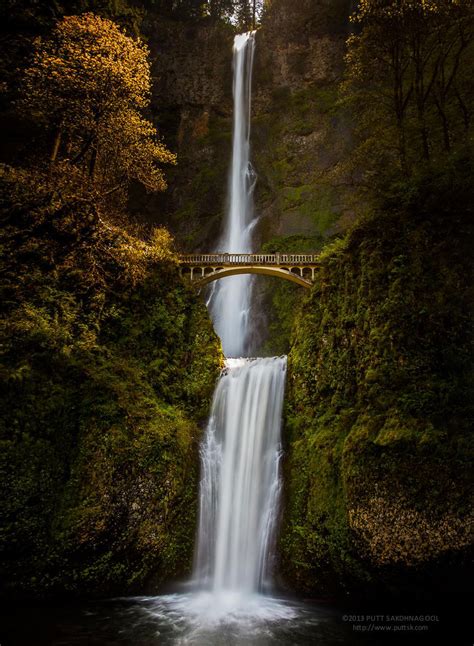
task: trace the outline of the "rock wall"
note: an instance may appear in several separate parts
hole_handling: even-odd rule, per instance
[[[319,249],[324,240],[338,229],[342,220],[351,214],[343,189],[335,187],[334,169],[342,159],[348,142],[348,131],[342,111],[338,105],[338,88],[343,72],[343,59],[348,29],[349,6],[345,1],[332,3],[330,8],[323,2],[290,3],[282,0],[272,4],[257,38],[255,81],[255,113],[253,129],[253,144],[255,163],[259,177],[257,188],[258,213],[262,216],[262,238],[265,242],[274,237],[302,236],[309,238],[314,250]]]

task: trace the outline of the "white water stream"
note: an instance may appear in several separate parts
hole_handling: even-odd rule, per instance
[[[234,100],[232,156],[229,177],[228,202],[224,229],[216,250],[220,252],[247,253],[252,252],[252,232],[256,222],[253,201],[253,193],[256,177],[250,161],[250,137],[252,74],[255,45],[255,32],[251,32],[235,36],[233,52],[233,96]],[[208,303],[216,330],[222,342],[224,352],[227,357],[245,356],[248,352],[249,342],[251,293],[253,280],[251,275],[240,275],[215,282]]]
[[[221,644],[236,636],[251,644],[258,635],[264,635],[269,623],[290,621],[299,614],[294,605],[270,596],[272,561],[280,494],[281,421],[286,371],[286,357],[253,359],[229,358],[216,387],[209,421],[201,447],[201,472],[199,522],[192,592],[160,598],[147,610],[156,618],[187,626],[186,637],[176,643]],[[252,252],[252,229],[256,221],[253,206],[254,173],[250,161],[250,120],[252,69],[256,35],[251,32],[235,37],[233,53],[234,81],[234,119],[232,159],[229,183],[229,207],[218,251]],[[243,275],[219,280],[215,283],[208,305],[227,357],[245,357],[249,346],[249,321],[252,282],[250,276]]]
[[[224,617],[236,612],[250,615],[276,601],[258,595],[270,588],[273,547],[279,508],[280,487],[281,421],[286,369],[286,357],[254,359],[228,359],[215,391],[209,423],[201,448],[201,471],[199,525],[194,575],[197,588],[205,593],[208,617]],[[234,113],[232,158],[229,186],[229,206],[221,243],[221,251],[252,252],[252,228],[256,220],[253,207],[253,193],[255,177],[250,161],[250,125],[252,70],[256,35],[252,32],[235,37],[233,53],[234,83]],[[210,310],[226,356],[239,357],[246,354],[249,338],[249,318],[251,298],[251,278],[245,275],[218,280],[210,300]]]
[[[211,590],[217,595],[230,589],[243,595],[259,592],[270,583],[271,556],[277,518],[280,489],[279,465],[280,457],[280,432],[286,368],[286,358],[226,360],[227,368],[217,385],[206,435],[201,451],[202,467],[200,501],[199,533],[195,573],[200,586]]]

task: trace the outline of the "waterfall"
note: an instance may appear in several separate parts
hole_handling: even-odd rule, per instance
[[[168,618],[176,628],[184,620],[189,630],[183,643],[207,645],[233,642],[235,626],[239,635],[252,635],[263,626],[266,632],[268,622],[288,621],[296,616],[295,609],[286,603],[267,594],[271,586],[271,568],[280,494],[281,422],[286,372],[286,357],[243,359],[249,348],[249,315],[252,283],[247,275],[224,278],[216,282],[209,303],[213,320],[228,358],[216,387],[207,428],[200,447],[201,471],[198,532],[190,594],[161,596],[150,611],[155,617]],[[252,229],[256,221],[252,198],[255,176],[249,160],[251,88],[253,56],[255,44],[254,32],[235,37],[233,53],[234,81],[234,116],[232,161],[229,182],[229,205],[219,251],[252,252]]]
[[[249,352],[249,317],[252,283],[248,275],[225,277],[215,282],[208,304],[227,359],[215,389],[209,420],[200,448],[201,469],[198,528],[192,579],[186,585],[186,593],[172,594],[143,600],[144,610],[164,627],[163,643],[194,644],[201,646],[219,646],[224,643],[266,644],[270,624],[291,631],[290,622],[303,613],[295,604],[271,595],[273,558],[281,488],[281,425],[287,363],[286,357],[244,358]],[[255,33],[236,36],[233,51],[234,86],[234,111],[232,161],[229,179],[229,203],[219,250],[239,253],[252,252],[252,229],[256,221],[253,206],[254,173],[250,163],[250,123],[251,89]],[[167,631],[171,634],[181,634],[183,639],[167,642]]]
[[[224,230],[217,246],[219,252],[248,253],[252,252],[252,230],[256,222],[253,205],[253,193],[256,177],[250,161],[250,127],[251,105],[252,74],[255,43],[255,32],[235,36],[233,51],[233,96],[234,100],[232,157],[229,176],[228,202]],[[221,340],[226,356],[236,357],[243,356],[248,352],[249,342],[249,314],[251,298],[252,276],[242,275],[215,282],[208,303],[216,330]]]
[[[209,422],[201,448],[201,472],[199,526],[194,575],[198,588],[212,593],[215,605],[222,608],[222,602],[231,593],[245,599],[265,589],[269,581],[273,539],[278,512],[280,477],[279,473],[281,421],[286,369],[286,357],[257,359],[228,359],[215,391]],[[254,173],[250,163],[250,117],[252,70],[255,41],[254,32],[236,36],[233,49],[234,93],[233,151],[229,183],[229,206],[221,243],[221,251],[248,252],[252,251],[252,228],[255,223],[253,204]],[[221,338],[226,356],[241,357],[248,349],[251,278],[245,275],[218,280],[210,301],[210,307],[217,331]]]
[[[277,516],[280,487],[279,467],[281,419],[286,367],[286,357],[249,360],[229,360],[216,388],[207,432],[201,449],[202,475],[201,479],[199,533],[195,570],[195,575],[201,587],[206,587],[217,593],[230,590],[245,594],[257,592],[268,582],[272,543]]]

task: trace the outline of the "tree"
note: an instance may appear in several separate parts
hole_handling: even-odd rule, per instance
[[[357,120],[358,145],[355,156],[356,164],[368,171],[370,179],[398,169],[406,177],[433,163],[441,164],[451,154],[465,149],[473,108],[474,94],[470,71],[474,55],[474,7],[465,0],[361,0],[353,21],[361,26],[360,32],[351,36],[348,42],[347,69],[344,91]]]
[[[232,17],[234,10],[234,0],[208,0],[206,10],[209,16],[215,20],[224,19],[229,19]]]
[[[234,4],[234,16],[237,23],[241,29],[255,29],[262,13],[264,4],[262,0],[236,0]]]
[[[131,180],[136,180],[152,191],[165,190],[166,184],[161,165],[176,163],[176,157],[157,138],[157,132],[152,123],[143,118],[142,111],[149,105],[151,84],[147,47],[140,41],[129,37],[112,21],[88,13],[80,16],[67,16],[58,23],[49,38],[37,40],[33,61],[25,73],[24,82],[23,105],[29,113],[38,113],[52,135],[50,162],[52,168],[61,163],[80,169],[89,186],[103,196],[127,187]]]

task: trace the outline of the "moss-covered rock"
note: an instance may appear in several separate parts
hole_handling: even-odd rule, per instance
[[[197,504],[198,441],[220,365],[220,347],[202,302],[182,281],[172,255],[161,261],[157,249],[105,221],[92,203],[70,199],[40,183],[32,184],[20,173],[11,170],[2,175],[2,213],[5,225],[1,238],[3,256],[1,294],[8,315],[2,325],[1,403],[3,414],[0,435],[0,469],[2,485],[0,496],[0,577],[3,594],[38,595],[63,592],[97,594],[122,593],[156,585],[190,571]]]
[[[468,466],[472,457],[472,436],[474,371],[472,225],[466,177],[454,186],[441,177],[438,187],[433,181],[425,192],[404,205],[392,206],[356,227],[349,236],[328,248],[321,256],[321,270],[298,320],[289,357],[289,394],[287,412],[286,508],[281,542],[282,574],[294,587],[308,593],[358,587],[367,582],[388,590],[422,590],[428,595],[431,581],[448,589],[462,585],[469,561],[472,519]]]

